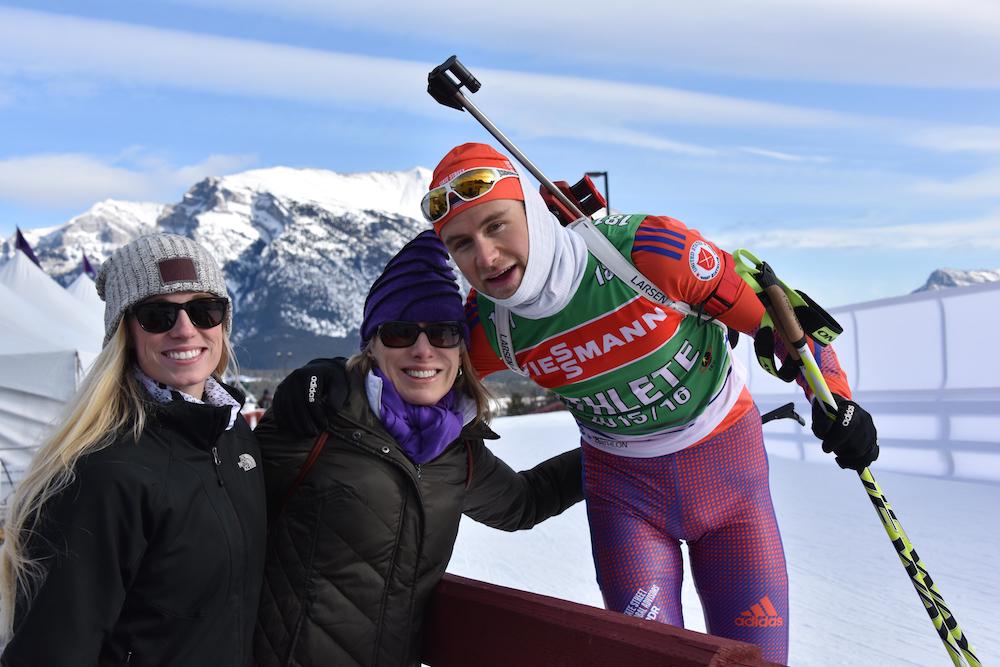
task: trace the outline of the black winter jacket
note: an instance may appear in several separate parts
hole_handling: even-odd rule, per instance
[[[178,401],[151,406],[147,424],[137,443],[128,432],[109,446],[79,459],[73,484],[45,506],[38,533],[28,542],[32,555],[45,556],[48,572],[29,605],[18,600],[13,637],[0,660],[5,667],[121,666],[136,667],[245,667],[252,664],[251,643],[262,578],[266,524],[260,447],[243,417],[227,432],[231,409]]]
[[[446,570],[458,532],[461,513],[490,526],[509,531],[529,528],[583,499],[581,457],[579,448],[547,461],[526,472],[515,473],[487,449],[482,439],[498,437],[479,421],[472,424],[435,459],[417,467],[398,446],[369,407],[362,375],[347,375],[342,359],[331,361],[339,377],[336,396],[326,396],[330,437],[298,490],[271,526],[263,591],[254,648],[256,664],[261,667],[419,666],[423,613],[432,592]],[[262,446],[269,512],[281,501],[313,447],[315,439],[300,439],[278,428],[270,412],[255,429]]]

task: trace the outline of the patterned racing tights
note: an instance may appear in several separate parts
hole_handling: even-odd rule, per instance
[[[708,633],[760,645],[764,659],[786,664],[788,647],[788,587],[784,554],[768,488],[768,465],[762,438],[759,412],[754,408],[723,432],[706,441],[676,453],[653,458],[627,458],[608,453],[584,444],[584,483],[598,580],[607,609],[683,627],[681,592],[683,569],[680,540],[688,544],[693,579],[703,607]]]

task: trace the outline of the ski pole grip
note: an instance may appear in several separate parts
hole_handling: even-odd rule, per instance
[[[482,85],[453,55],[430,72],[428,76],[428,93],[441,104],[462,111],[467,111],[478,121],[560,202],[565,206],[575,220],[589,217],[564,193],[535,166],[492,121],[487,118],[470,99],[461,93],[461,86],[465,85],[471,93],[478,91]],[[457,82],[449,76],[449,72],[458,78]]]
[[[454,74],[461,84],[465,85],[471,93],[477,92],[481,87],[480,83],[471,73],[467,68],[458,61],[456,56],[451,56],[442,66],[448,69]]]
[[[805,342],[805,334],[780,283],[772,269],[765,261],[758,266],[759,272],[755,277],[763,289],[763,293],[768,297],[773,315],[785,335],[789,337],[784,342],[794,348],[801,347]]]
[[[466,86],[470,92],[474,93],[480,89],[481,84],[453,55],[443,63],[432,70],[428,76],[428,93],[441,104],[461,111],[465,110],[465,98],[460,91],[462,85]],[[449,72],[458,78],[457,82],[449,76]]]

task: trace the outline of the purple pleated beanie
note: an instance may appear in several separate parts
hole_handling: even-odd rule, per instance
[[[426,322],[459,321],[467,348],[470,343],[470,333],[455,273],[448,264],[448,254],[444,245],[432,230],[426,230],[403,247],[389,262],[381,275],[372,285],[365,303],[363,320],[360,331],[362,348],[374,336],[380,324],[390,321]]]

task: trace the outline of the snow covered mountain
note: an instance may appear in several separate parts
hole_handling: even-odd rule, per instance
[[[958,287],[1000,280],[1000,270],[960,270],[946,268],[933,271],[924,285],[913,292],[913,293]]]
[[[234,301],[234,338],[241,365],[251,368],[281,367],[281,357],[293,350],[291,369],[314,357],[350,354],[357,350],[357,333],[368,288],[395,252],[426,226],[419,213],[419,203],[432,174],[421,166],[402,172],[343,174],[322,170],[278,167],[251,171],[221,178],[208,177],[191,188],[179,203],[168,205],[113,201],[99,202],[87,212],[58,227],[22,231],[47,272],[66,286],[79,275],[83,252],[96,267],[118,248],[142,235],[162,231],[188,236],[202,243],[223,266]],[[0,256],[7,258],[15,252],[13,237],[0,245]]]

